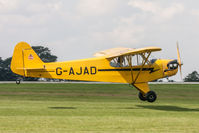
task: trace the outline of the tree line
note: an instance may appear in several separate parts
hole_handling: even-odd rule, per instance
[[[20,76],[15,74],[11,71],[10,66],[12,58],[13,57],[10,57],[4,60],[0,57],[0,81],[15,81],[16,79],[22,77]],[[52,54],[49,48],[48,47],[38,46],[34,46],[32,47],[35,52],[36,52],[43,62],[53,62],[57,61],[57,56]],[[186,82],[199,82],[199,75],[197,71],[193,71],[193,72],[189,74],[183,79],[185,83]],[[31,78],[28,77],[24,78],[24,80],[29,81],[36,81],[39,79],[37,78]]]

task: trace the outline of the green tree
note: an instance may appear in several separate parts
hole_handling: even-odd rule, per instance
[[[0,69],[1,67],[0,74],[0,80],[3,81],[13,81],[17,79],[18,76],[19,78],[19,76],[13,73],[10,68],[11,61],[11,57],[9,58],[8,58],[4,60],[2,60],[2,62],[0,64]]]
[[[3,61],[1,57],[0,56],[0,80],[3,80],[4,79],[3,72],[4,74]]]
[[[49,48],[41,46],[34,46],[32,47],[35,52],[36,52],[43,62],[53,62],[57,61],[57,56],[53,55],[52,54],[50,50],[49,49]]]
[[[199,75],[197,71],[193,71],[193,72],[189,74],[185,77],[184,82],[199,82]]]

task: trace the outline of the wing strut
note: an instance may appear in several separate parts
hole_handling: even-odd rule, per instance
[[[132,82],[132,84],[134,79],[133,78],[133,73],[132,60],[132,56],[130,54],[128,57],[128,61],[130,65],[131,70],[131,74]]]
[[[148,60],[149,56],[150,58],[151,52],[149,52],[146,58],[145,55],[143,55],[145,58],[143,58],[142,65],[140,70],[138,74],[137,74],[135,79],[132,83],[132,85],[135,84],[135,83],[137,80],[139,76],[142,71],[144,66]],[[131,71],[132,71],[132,70],[131,69]]]

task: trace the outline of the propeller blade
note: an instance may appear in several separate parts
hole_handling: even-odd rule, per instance
[[[177,43],[177,51],[178,59],[179,67],[180,71],[181,79],[183,79],[182,76],[182,64],[180,54],[178,41]]]
[[[178,68],[180,68],[180,72],[181,80],[183,80],[182,73],[182,65]]]
[[[177,52],[178,58],[178,62],[180,66],[182,65],[181,62],[180,54],[179,49],[179,45],[177,41]]]

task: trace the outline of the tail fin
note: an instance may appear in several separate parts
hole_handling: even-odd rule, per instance
[[[11,70],[15,73],[19,75],[26,76],[27,76],[27,70],[30,69],[44,69],[44,67],[45,67],[43,62],[31,47],[28,43],[24,42],[22,42],[18,43],[15,47],[14,52],[12,57],[11,66]]]

